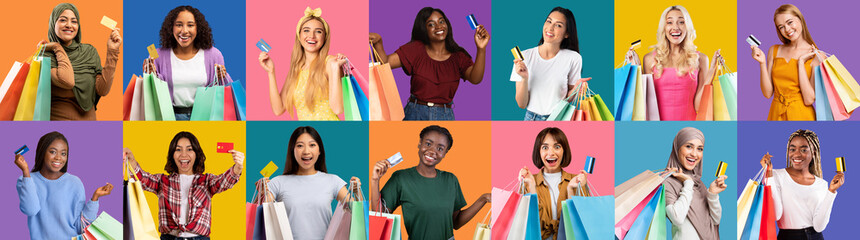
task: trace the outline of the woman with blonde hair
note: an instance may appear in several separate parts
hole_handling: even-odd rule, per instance
[[[339,53],[335,58],[328,55],[329,50],[330,28],[326,21],[321,17],[323,11],[319,8],[313,9],[308,7],[297,25],[295,43],[291,58],[290,72],[285,83],[279,93],[277,86],[274,64],[267,52],[260,52],[259,62],[263,69],[268,73],[271,105],[274,115],[280,115],[287,111],[292,115],[294,107],[298,120],[338,120],[337,115],[343,112],[341,84],[340,80],[343,74],[341,68],[347,61],[345,56]]]
[[[778,7],[774,14],[774,22],[781,44],[774,45],[769,50],[767,56],[756,46],[751,46],[752,56],[760,65],[760,84],[763,95],[767,98],[773,98],[768,115],[768,120],[784,121],[789,120],[810,121],[815,120],[815,112],[812,106],[815,100],[815,92],[812,74],[812,67],[820,64],[819,60],[814,57],[818,50],[808,30],[804,17],[796,6],[789,4]]]
[[[707,56],[697,51],[697,47],[694,43],[696,32],[690,14],[682,5],[671,6],[664,10],[660,18],[657,35],[657,44],[651,47],[654,50],[643,57],[643,69],[645,74],[653,74],[655,89],[658,94],[657,99],[660,110],[660,119],[673,121],[695,120],[704,85],[712,80],[715,68],[710,68]],[[632,62],[638,62],[638,57],[632,49],[628,53],[628,59]],[[718,49],[714,54],[713,62],[723,61]]]

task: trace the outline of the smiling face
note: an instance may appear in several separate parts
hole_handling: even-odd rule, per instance
[[[420,164],[430,167],[434,167],[443,159],[446,154],[448,150],[449,143],[445,135],[442,134],[435,131],[430,131],[420,140],[418,147],[418,154],[420,158]]]
[[[178,173],[182,174],[189,175],[193,174],[193,169],[195,162],[196,158],[196,154],[189,139],[187,138],[182,138],[177,141],[175,150],[173,153],[173,158],[178,169]]]
[[[686,20],[682,12],[676,9],[677,10],[672,10],[667,13],[665,21],[664,30],[665,36],[671,44],[675,45],[679,45],[685,39],[687,35],[687,31]]]
[[[703,157],[703,150],[704,146],[702,141],[698,139],[693,139],[683,144],[678,151],[679,160],[683,168],[689,171],[693,171],[695,168],[701,161]]]
[[[189,11],[181,11],[174,22],[173,29],[173,34],[179,46],[183,48],[192,47],[197,34],[197,25],[195,21],[194,15]]]
[[[72,10],[67,9],[61,13],[55,23],[54,32],[63,43],[67,43],[73,40],[77,35],[79,27],[77,18]]]
[[[567,20],[562,12],[554,11],[553,10],[547,18],[542,28],[543,32],[542,36],[545,43],[557,44],[561,44],[564,39],[568,37],[568,33],[566,32]]]
[[[801,171],[808,168],[813,157],[813,153],[808,141],[802,137],[793,137],[789,143],[788,154],[790,166],[788,167],[796,170]]]
[[[426,27],[428,36],[430,41],[445,41],[448,31],[448,24],[442,14],[436,11],[435,10],[425,22]]]
[[[60,173],[62,169],[67,163],[68,146],[65,141],[59,139],[55,139],[49,146],[45,153],[43,161],[43,170],[46,170],[51,173]]]
[[[784,38],[789,40],[790,42],[794,42],[801,38],[804,29],[803,28],[799,18],[793,14],[787,13],[782,13],[776,15],[774,20],[778,31],[780,35]]]
[[[564,155],[564,150],[563,145],[555,140],[551,134],[547,134],[544,138],[541,145],[540,150],[540,154],[544,167],[544,171],[548,173],[553,173],[561,171],[561,165],[560,165],[562,158]]]
[[[299,35],[299,39],[303,48],[304,48],[306,52],[311,52],[313,53],[318,52],[325,43],[326,35],[324,25],[322,22],[317,19],[311,19],[303,24],[300,30]]]
[[[294,156],[301,170],[313,170],[316,163],[320,155],[320,151],[318,143],[314,139],[311,135],[307,133],[302,133],[297,139],[293,150]]]

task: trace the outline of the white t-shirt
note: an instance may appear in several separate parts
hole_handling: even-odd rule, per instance
[[[186,224],[188,214],[189,204],[189,197],[191,184],[195,177],[195,175],[188,175],[180,174],[180,209],[179,224],[182,225]],[[200,235],[188,232],[181,232],[178,237],[195,237]]]
[[[181,107],[189,107],[193,106],[195,93],[196,93],[197,87],[205,86],[207,82],[207,75],[204,58],[203,50],[199,50],[195,56],[188,60],[182,60],[177,57],[173,51],[170,51],[173,85],[173,95],[172,97],[174,106]]]
[[[557,201],[559,197],[559,191],[558,187],[562,179],[561,172],[553,173],[547,173],[543,173],[544,180],[548,187],[550,195],[551,201],[552,219],[558,219],[557,212]]]
[[[331,202],[335,201],[339,190],[346,186],[346,182],[336,175],[326,173],[318,171],[315,175],[281,175],[274,178],[268,183],[269,191],[274,194],[276,202],[284,202],[292,231],[294,239],[299,240],[311,239],[318,240],[324,239],[326,231],[332,215]]]
[[[830,215],[836,194],[829,191],[829,187],[828,182],[817,176],[812,185],[803,185],[796,183],[784,169],[773,169],[773,177],[767,179],[767,185],[771,186],[773,200],[775,213],[778,225],[780,229],[801,229],[809,227],[814,227],[815,231],[822,232],[825,228],[829,221]]]
[[[567,49],[561,49],[556,56],[548,60],[541,57],[537,46],[523,51],[524,62],[528,70],[529,77],[528,81],[529,89],[529,102],[526,109],[541,115],[550,115],[554,105],[558,102],[566,97],[568,90],[568,85],[573,85],[577,80],[581,78],[582,62],[582,58],[580,54],[575,51]],[[513,67],[510,81],[520,81],[523,79],[516,72]]]

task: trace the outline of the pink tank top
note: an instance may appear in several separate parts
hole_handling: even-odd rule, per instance
[[[659,108],[660,120],[665,121],[692,121],[696,119],[696,113],[694,105],[695,94],[698,82],[697,83],[698,70],[695,69],[682,76],[678,76],[675,68],[664,67],[660,78],[654,78],[655,90],[657,94],[657,99]],[[651,71],[654,72],[654,67]]]

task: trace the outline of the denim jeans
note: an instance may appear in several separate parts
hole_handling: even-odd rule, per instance
[[[191,113],[175,113],[175,120],[178,121],[189,121],[191,116]]]
[[[545,121],[548,119],[549,115],[540,115],[538,114],[527,110],[526,114],[525,115],[524,121]]]
[[[454,116],[453,109],[449,108],[441,107],[432,107],[424,105],[420,105],[409,101],[404,109],[405,113],[404,120],[413,120],[436,121],[449,121],[454,120]]]
[[[210,238],[206,236],[202,236],[187,238],[177,237],[172,235],[166,234],[161,234],[160,239],[163,240],[210,240]]]

